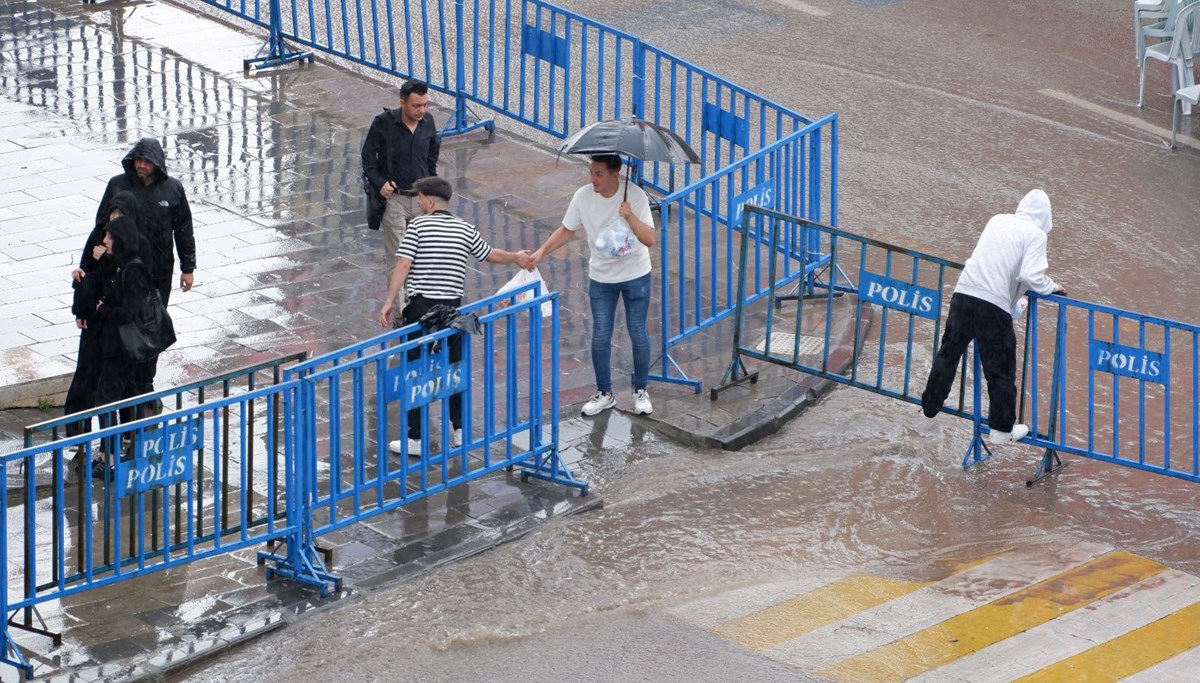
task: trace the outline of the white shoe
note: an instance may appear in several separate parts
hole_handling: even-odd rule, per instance
[[[991,431],[988,438],[990,443],[995,444],[1001,444],[1020,441],[1029,434],[1029,427],[1023,424],[1014,424],[1011,432],[1003,432],[995,430]]]
[[[635,390],[634,408],[633,412],[640,415],[651,414],[653,409],[648,393],[645,389]]]
[[[607,410],[615,406],[615,400],[611,392],[596,392],[582,408],[582,414],[585,416],[593,416],[605,410]]]
[[[409,438],[407,440],[408,456],[418,458],[421,456],[422,440]],[[398,454],[403,452],[403,445],[402,440],[395,440],[389,442],[388,446],[390,451]]]
[[[451,432],[451,448],[457,448],[461,446],[463,442],[463,434],[462,429],[452,429]]]

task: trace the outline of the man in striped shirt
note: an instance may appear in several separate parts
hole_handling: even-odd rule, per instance
[[[462,301],[468,255],[482,262],[515,264],[522,268],[533,268],[529,251],[510,252],[490,247],[474,226],[451,214],[448,209],[453,189],[447,180],[436,176],[418,179],[413,185],[421,215],[411,220],[396,252],[397,260],[385,302],[376,319],[382,329],[390,329],[393,306],[402,287],[408,297],[402,313],[402,325],[416,322],[437,304],[459,307]],[[408,411],[408,455],[419,458],[421,451],[422,427],[419,408]],[[449,398],[452,427],[452,446],[461,445],[462,405],[461,393]],[[461,335],[449,338],[448,348],[449,362],[456,363],[462,360]],[[399,440],[388,443],[390,450],[400,453],[402,444]],[[409,361],[420,359],[420,349],[409,351]]]

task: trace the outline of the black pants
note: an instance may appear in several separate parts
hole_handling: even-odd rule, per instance
[[[435,305],[442,304],[458,307],[461,303],[461,298],[451,299],[431,299],[418,294],[409,299],[402,313],[402,324],[406,325],[417,322]],[[420,408],[408,410],[407,423],[407,432],[410,439],[421,439],[424,430],[420,415]],[[462,393],[457,393],[449,396],[449,411],[453,429],[460,429],[462,424]],[[461,331],[448,339],[448,355],[450,364],[462,361],[462,335]],[[421,356],[421,348],[409,349],[407,356],[410,363],[419,360]]]
[[[956,293],[952,297],[941,345],[934,361],[922,398],[923,413],[928,417],[935,417],[949,394],[958,365],[969,343],[974,340],[979,351],[982,367],[988,390],[989,404],[988,425],[995,431],[1010,432],[1015,422],[1016,394],[1015,378],[1016,368],[1016,343],[1011,314],[998,306],[972,296]]]
[[[94,329],[83,329],[80,334],[76,368],[66,395],[64,406],[64,415],[69,415],[95,407],[96,389],[103,361],[98,337]],[[91,431],[92,421],[89,419],[67,424],[64,431],[68,437]]]

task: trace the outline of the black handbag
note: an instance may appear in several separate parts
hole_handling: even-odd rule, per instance
[[[135,363],[144,362],[156,356],[176,342],[176,337],[172,321],[156,289],[151,288],[135,310],[131,320],[118,326],[119,335],[126,360]]]
[[[386,205],[386,200],[378,192],[365,172],[362,174],[362,181],[363,189],[366,195],[368,220],[368,228],[372,230],[379,230],[380,228]]]

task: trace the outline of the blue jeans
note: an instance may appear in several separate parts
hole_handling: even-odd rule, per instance
[[[650,295],[651,273],[639,278],[619,283],[602,283],[590,279],[589,293],[593,325],[591,352],[598,390],[605,392],[612,392],[611,360],[614,320],[618,298],[623,296],[627,328],[632,344],[634,366],[633,383],[634,390],[647,388],[650,356],[650,347],[647,323]]]

